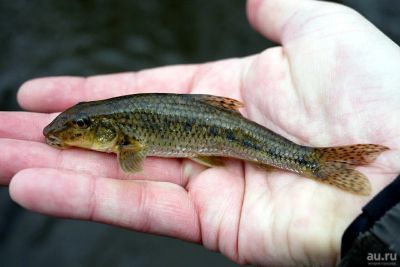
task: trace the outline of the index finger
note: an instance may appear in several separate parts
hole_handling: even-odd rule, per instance
[[[78,77],[64,77],[42,78],[26,82],[21,88],[18,95],[18,100],[21,106],[28,110],[42,112],[59,112],[81,101],[89,101],[103,99],[123,95],[139,93],[161,92],[178,93],[206,93],[235,98],[241,100],[241,86],[243,75],[246,75],[246,68],[252,61],[254,57],[250,56],[243,58],[228,59],[197,65],[183,65],[163,67],[136,72],[107,75],[94,76],[86,78]]]
[[[195,64],[194,65],[181,66],[163,67],[144,71],[105,75],[93,76],[87,78],[81,77],[73,77],[69,76],[40,78],[28,81],[22,85],[18,93],[18,102],[24,109],[33,111],[44,112],[55,112],[62,111],[75,104],[82,101],[89,101],[142,92],[161,92],[184,93],[188,92],[196,68]]]

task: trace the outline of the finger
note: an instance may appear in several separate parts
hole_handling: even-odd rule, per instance
[[[23,169],[32,168],[52,168],[57,169],[72,170],[96,176],[101,176],[119,179],[154,180],[169,182],[181,185],[186,185],[188,175],[197,170],[196,167],[188,169],[191,166],[186,163],[184,167],[179,160],[162,158],[148,157],[144,163],[144,170],[139,173],[128,173],[124,172],[120,169],[116,155],[79,149],[58,150],[42,143],[0,138],[0,146],[5,153],[0,153],[0,164],[1,168],[0,177],[0,184],[5,185],[9,183],[10,178]],[[185,173],[182,169],[185,168]]]
[[[95,178],[89,175],[81,174],[75,172],[50,169],[27,169],[16,174],[10,183],[10,194],[13,200],[28,209],[50,215],[78,219],[91,220],[120,226],[139,231],[171,236],[195,242],[200,242],[200,234],[198,220],[193,204],[189,198],[187,193],[183,188],[173,184],[158,182],[117,180],[106,178]]]
[[[276,42],[282,43],[282,40],[287,31],[287,25],[293,25],[288,23],[294,16],[298,16],[305,7],[310,5],[309,1],[269,0],[247,0],[247,13],[250,24],[269,39]]]
[[[247,14],[250,22],[254,28],[271,40],[282,44],[300,35],[303,35],[308,32],[330,32],[329,28],[333,28],[340,24],[347,26],[354,24],[354,19],[362,18],[354,10],[338,4],[320,1],[292,0],[248,0],[247,5]],[[338,19],[338,14],[351,14],[351,16],[342,17]],[[317,20],[322,17],[326,18],[331,17],[326,21]],[[347,17],[351,20],[348,24]]]
[[[92,100],[104,99],[116,96],[138,93],[160,92],[179,93],[209,93],[232,97],[240,100],[241,95],[240,90],[245,67],[253,60],[253,56],[239,59],[231,59],[197,65],[172,66],[152,69],[143,71],[109,75],[95,76],[87,78],[69,77],[64,77],[42,78],[26,82],[21,88],[18,94],[18,100],[21,106],[28,110],[44,112],[49,112],[62,111],[78,102]]]
[[[25,112],[0,112],[0,138],[5,138],[27,140],[44,142],[43,128],[53,120],[57,114],[48,114]]]
[[[94,76],[88,78],[74,77],[59,77],[34,79],[23,84],[18,93],[18,100],[21,106],[25,109],[33,111],[50,112],[61,111],[79,102],[84,101],[103,99],[123,95],[141,92],[160,92],[183,93],[188,92],[195,72],[197,68],[194,64],[186,66],[179,66],[165,67],[142,71],[108,75]]]

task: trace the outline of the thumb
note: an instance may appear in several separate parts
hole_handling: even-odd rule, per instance
[[[247,0],[247,15],[251,25],[262,34],[269,39],[284,45],[289,41],[297,37],[319,32],[329,33],[335,31],[344,29],[355,22],[360,23],[362,28],[371,27],[371,24],[360,15],[352,9],[339,4],[321,1],[307,0]],[[351,16],[342,16],[345,14]]]

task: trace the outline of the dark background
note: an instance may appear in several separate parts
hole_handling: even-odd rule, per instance
[[[25,81],[34,77],[57,75],[90,75],[135,70],[171,64],[194,63],[233,57],[240,57],[259,52],[272,45],[250,27],[245,16],[245,1],[233,0],[200,1],[156,0],[137,1],[111,0],[65,1],[37,0],[0,0],[0,110],[19,110],[15,97],[18,87]],[[0,266],[166,266],[236,266],[220,255],[206,250],[199,246],[168,238],[137,233],[105,225],[88,222],[52,218],[24,210],[10,200],[6,187],[0,189]],[[358,10],[393,40],[400,43],[400,0],[344,0],[339,1]]]

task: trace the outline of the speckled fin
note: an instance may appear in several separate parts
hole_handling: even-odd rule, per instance
[[[371,192],[371,186],[369,181],[367,177],[358,171],[353,169],[354,167],[341,163],[328,162],[321,165],[314,173],[309,173],[308,177],[324,182],[339,188],[346,191],[361,195],[369,195]]]
[[[143,145],[137,142],[133,142],[133,143],[126,145],[121,145],[120,148],[118,155],[118,158],[121,169],[126,172],[139,172],[143,170],[143,163],[145,158],[147,154],[146,149]]]
[[[319,166],[311,174],[311,172],[306,176],[330,184],[347,191],[362,195],[369,195],[371,191],[371,186],[369,181],[365,175],[354,169],[357,166],[362,165],[366,165],[374,161],[379,154],[389,149],[388,147],[372,144],[361,144],[357,145],[322,148],[317,149],[320,154],[320,159]]]
[[[223,158],[215,156],[198,156],[190,159],[200,164],[204,165],[208,167],[223,166],[224,166],[224,163]]]
[[[195,98],[200,101],[202,101],[214,106],[226,109],[226,110],[233,111],[239,113],[238,109],[243,107],[244,105],[240,101],[230,98],[217,96],[211,95],[205,95],[200,94],[196,95],[191,95]]]

